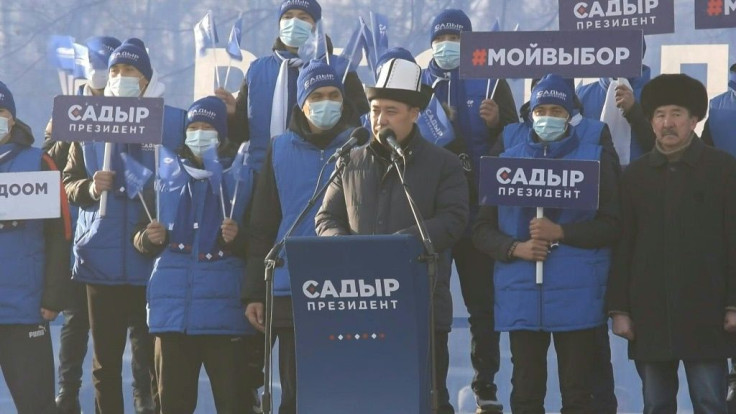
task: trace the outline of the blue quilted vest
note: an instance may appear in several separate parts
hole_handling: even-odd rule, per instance
[[[544,284],[538,285],[535,281],[535,263],[517,259],[511,262],[496,262],[494,270],[495,296],[495,326],[498,331],[528,330],[545,331],[570,331],[595,327],[605,323],[604,302],[608,271],[610,266],[610,249],[583,249],[561,244],[547,258],[544,264]],[[572,134],[563,140],[549,144],[546,157],[576,160],[600,160],[601,146],[586,144],[573,130]],[[536,216],[536,208],[509,207],[501,206],[499,210],[499,230],[523,242],[529,239],[529,221]],[[545,209],[544,216],[555,222],[561,224],[592,220],[597,211]],[[544,158],[544,147],[542,143],[533,142],[530,133],[526,141],[506,150],[500,157],[531,158]]]
[[[196,179],[183,172],[184,182],[181,186],[161,194],[161,223],[167,228],[170,244],[156,260],[147,289],[148,324],[151,333],[173,332],[194,335],[241,335],[254,332],[244,317],[244,311],[240,299],[241,284],[245,267],[245,261],[236,255],[244,253],[223,250],[211,241],[216,239],[223,219],[219,195],[214,194],[208,179]],[[246,231],[243,221],[243,214],[250,200],[253,187],[253,170],[248,166],[244,166],[247,176],[237,181],[225,170],[222,182],[227,214],[229,214],[236,184],[238,188],[233,219],[238,222],[239,233]],[[175,226],[188,226],[189,239],[176,240]],[[211,248],[206,248],[205,240],[209,240]]]
[[[717,96],[710,101],[709,107],[708,124],[715,147],[728,152],[732,155],[736,157],[736,126],[733,121],[736,120],[736,90],[729,88],[729,90],[722,94]]]
[[[289,131],[273,140],[272,158],[273,166],[280,202],[282,217],[277,236],[277,241],[281,240],[310,199],[317,184],[317,180],[320,170],[327,159],[343,144],[348,140],[350,128],[340,134],[323,150],[306,141],[294,132]],[[275,269],[274,276],[274,295],[279,296],[291,296],[287,259],[282,249],[281,256],[284,260],[284,265]],[[321,204],[321,198],[316,203],[293,233],[291,237],[306,236],[316,236],[315,225],[315,216]],[[319,185],[324,185],[333,171],[336,164],[332,163],[326,167]]]
[[[43,220],[24,220],[20,221],[0,221],[0,292],[0,324],[35,324],[42,323],[40,312],[44,286],[45,240]],[[0,161],[0,173],[40,171],[42,152],[39,148],[23,147],[11,143],[0,145],[0,155],[12,149],[15,153]]]

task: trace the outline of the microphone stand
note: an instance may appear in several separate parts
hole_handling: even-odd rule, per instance
[[[438,412],[438,396],[436,367],[437,365],[435,351],[435,318],[434,295],[436,285],[438,261],[439,257],[435,251],[431,240],[427,231],[425,222],[409,190],[398,162],[399,156],[393,150],[391,158],[401,183],[416,225],[419,231],[421,240],[424,248],[424,255],[420,256],[420,261],[427,263],[428,272],[430,287],[429,301],[430,311],[430,350],[429,348],[431,367],[431,412],[435,414]],[[403,156],[404,165],[406,165],[406,160]]]
[[[338,158],[336,167],[325,184],[316,191],[287,231],[281,240],[276,243],[271,249],[264,260],[265,266],[265,273],[264,278],[266,286],[266,294],[264,322],[265,345],[264,362],[264,392],[261,399],[262,410],[263,414],[272,414],[273,410],[272,383],[272,352],[273,334],[272,330],[273,306],[273,277],[276,268],[284,265],[284,260],[279,255],[287,240],[296,228],[306,217],[308,213],[322,196],[336,177],[340,175],[349,162],[351,153],[347,152]],[[317,186],[321,185],[318,181]]]

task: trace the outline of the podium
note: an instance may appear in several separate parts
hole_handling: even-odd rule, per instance
[[[290,274],[295,328],[297,387],[297,414],[343,414],[384,413],[425,414],[430,412],[431,378],[429,348],[429,283],[426,264],[419,261],[423,249],[416,238],[406,235],[382,235],[378,236],[300,237],[287,239],[285,246]]]

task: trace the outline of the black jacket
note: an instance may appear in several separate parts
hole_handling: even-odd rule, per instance
[[[734,334],[725,334],[723,324],[726,308],[736,310],[736,160],[725,152],[708,147],[695,137],[680,161],[670,162],[656,149],[630,164],[622,176],[622,193],[623,235],[615,251],[607,298],[609,312],[627,312],[633,320],[636,339],[629,346],[629,358],[646,361],[721,359],[731,355]]]

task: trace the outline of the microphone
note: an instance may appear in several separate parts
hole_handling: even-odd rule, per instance
[[[389,128],[383,128],[379,133],[379,139],[387,144],[395,154],[404,159],[404,154],[403,150],[397,142],[395,136],[394,131]]]
[[[366,128],[362,127],[356,127],[351,133],[348,141],[335,151],[335,153],[328,159],[327,164],[334,161],[350,152],[354,147],[365,145],[369,138],[369,132]]]

